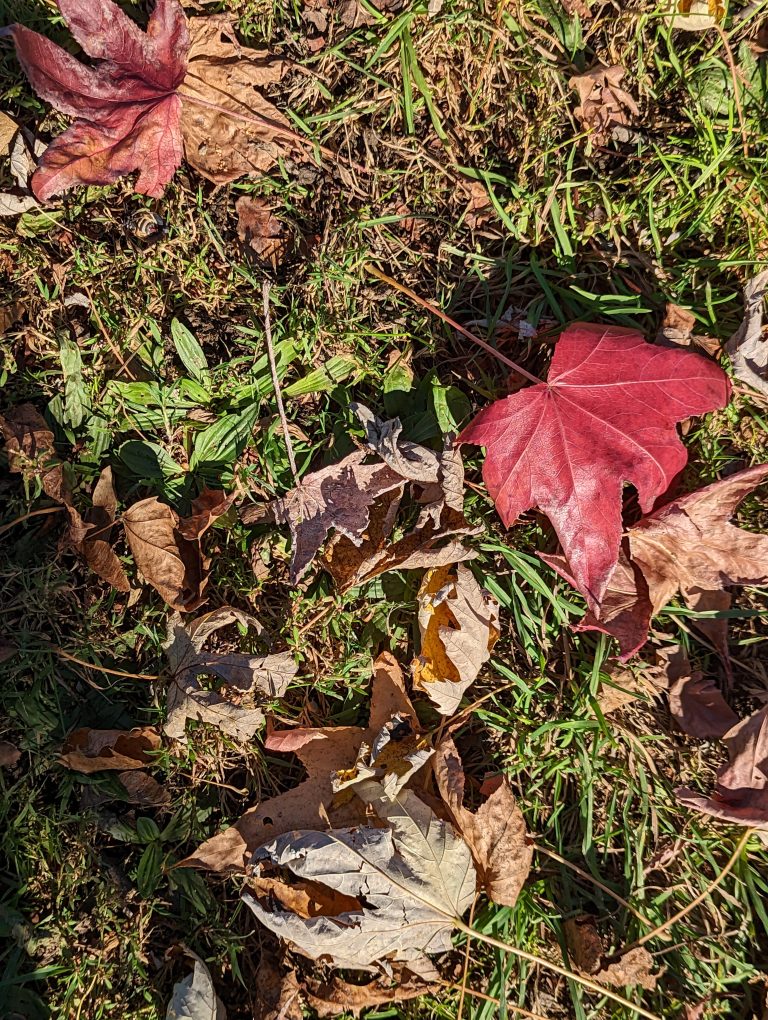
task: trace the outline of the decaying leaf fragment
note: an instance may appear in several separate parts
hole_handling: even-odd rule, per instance
[[[0,740],[0,767],[11,767],[17,764],[21,756],[21,751],[13,744],[4,740]]]
[[[116,770],[123,771],[143,768],[153,761],[153,755],[161,746],[161,735],[152,727],[145,726],[126,731],[122,730],[81,728],[70,733],[62,749],[60,763],[75,771],[88,774],[105,770]]]
[[[198,608],[205,600],[203,593],[207,583],[207,561],[204,556],[198,539],[191,540],[183,537],[179,528],[179,516],[172,508],[155,497],[150,497],[131,505],[122,515],[125,534],[137,567],[145,579],[174,610],[190,612]]]
[[[686,806],[723,821],[756,828],[760,833],[764,841],[768,843],[768,705],[738,722],[722,738],[728,749],[729,763],[719,771],[714,792],[709,798],[684,786],[676,790],[677,799]]]
[[[366,429],[366,443],[371,452],[375,453],[404,480],[425,484],[438,482],[439,473],[439,458],[435,452],[419,444],[406,440],[402,436],[402,425],[399,417],[387,421],[380,419],[364,405],[358,402],[351,402],[350,407]]]
[[[167,697],[167,718],[164,729],[168,736],[181,741],[185,740],[186,720],[191,719],[210,723],[241,741],[249,740],[264,721],[263,704],[283,695],[297,671],[297,665],[288,651],[259,656],[240,653],[223,654],[203,651],[204,644],[214,632],[234,622],[261,634],[263,629],[256,617],[231,607],[224,607],[199,617],[186,626],[178,614],[171,616],[164,646],[172,678]],[[205,690],[197,678],[204,673],[215,676],[226,685],[220,690]]]
[[[188,955],[194,960],[194,970],[174,986],[172,997],[166,1012],[166,1020],[226,1020],[226,1009],[216,993],[209,969],[199,957],[187,950]]]
[[[699,739],[720,739],[739,722],[739,718],[726,702],[722,693],[712,678],[704,678],[700,671],[692,669],[685,653],[681,650],[668,661],[667,670],[670,684],[668,697],[671,714],[684,733]]]
[[[737,377],[768,397],[768,336],[763,336],[763,322],[765,301],[768,290],[768,270],[764,270],[747,282],[744,288],[744,317],[738,329],[726,344],[726,350],[731,360],[734,372]]]
[[[490,657],[491,651],[499,636],[499,606],[495,599],[480,586],[469,568],[461,564],[431,570],[425,576],[419,592],[419,625],[421,636],[421,653],[412,663],[414,686],[424,691],[443,715],[452,715],[458,710],[464,692],[476,679],[482,666]]]
[[[463,766],[455,744],[450,737],[444,737],[437,747],[433,766],[437,786],[455,824],[471,851],[477,871],[478,886],[496,903],[507,906],[514,906],[530,871],[533,855],[533,843],[528,837],[525,821],[507,781],[503,778],[500,784],[475,813],[463,806],[465,779]]]
[[[358,793],[368,801],[386,827],[358,826],[321,832],[304,830],[284,834],[256,851],[252,859],[244,900],[263,924],[311,959],[329,958],[335,966],[371,971],[386,961],[416,964],[427,954],[450,950],[452,924],[468,909],[474,897],[475,875],[469,848],[448,823],[440,819],[410,791],[401,791],[392,802],[376,783],[362,783]],[[285,907],[275,894],[278,883],[288,891],[297,884],[312,894],[318,910],[305,916]]]
[[[326,980],[311,977],[304,980],[304,998],[319,1018],[327,1018],[350,1013],[357,1018],[363,1009],[409,1000],[438,990],[440,983],[425,980],[413,974],[403,965],[395,965],[390,976],[380,976],[363,984],[354,984],[338,975],[333,975]]]
[[[592,918],[586,915],[565,921],[564,930],[570,955],[576,968],[603,984],[616,987],[638,985],[648,990],[655,989],[659,974],[653,973],[654,959],[643,946],[610,955],[605,954],[602,941]]]
[[[374,780],[379,783],[385,795],[392,799],[402,790],[413,774],[423,766],[434,753],[428,737],[423,734],[417,718],[404,712],[396,712],[381,729],[370,745],[366,741],[361,742],[354,768],[336,771],[332,777],[332,787],[335,793],[354,787],[364,781]]]
[[[110,540],[117,504],[112,478],[112,469],[108,466],[101,473],[92,494],[92,506],[82,517],[72,505],[67,507],[70,518],[70,541],[95,573],[119,591],[130,592],[130,584],[120,561],[113,549]]]
[[[575,115],[585,129],[589,131],[592,142],[597,145],[603,145],[611,140],[626,142],[632,138],[631,120],[640,116],[639,108],[630,94],[619,86],[627,70],[620,65],[607,66],[599,64],[584,74],[572,77],[568,85],[578,92],[580,104],[574,111]]]
[[[39,476],[43,490],[54,502],[69,503],[69,495],[63,473],[63,468],[56,455],[53,440],[53,433],[43,418],[32,404],[26,403],[14,407],[0,417],[0,429],[3,435],[9,470],[31,480]]]
[[[365,464],[366,451],[356,451],[339,462],[304,476],[299,485],[273,504],[276,522],[290,526],[293,543],[290,575],[292,583],[297,583],[305,573],[332,528],[356,545],[361,545],[368,524],[370,508],[381,495],[400,488],[404,485],[403,478],[384,463]]]
[[[235,204],[237,216],[237,229],[238,237],[246,251],[275,266],[281,263],[288,251],[290,240],[284,225],[274,212],[274,205],[264,197],[255,197],[246,195],[239,198]]]
[[[361,745],[366,742],[369,746],[397,713],[415,719],[415,713],[406,692],[402,671],[392,656],[384,652],[375,662],[370,704],[370,719],[367,727],[353,726],[297,729],[274,731],[267,736],[265,743],[268,750],[296,754],[306,769],[308,777],[297,786],[250,809],[233,825],[208,840],[181,864],[219,872],[242,871],[256,848],[276,836],[297,829],[323,829],[330,818],[332,825],[341,827],[365,820],[364,810],[360,798],[347,796],[336,799],[333,788],[333,776],[355,768]]]

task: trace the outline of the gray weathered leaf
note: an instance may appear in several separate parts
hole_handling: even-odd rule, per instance
[[[376,783],[362,783],[358,793],[370,802],[386,828],[361,826],[324,832],[303,831],[288,833],[258,849],[252,860],[253,876],[243,898],[262,923],[311,959],[328,959],[337,966],[370,971],[384,962],[423,962],[425,954],[450,950],[452,925],[472,904],[475,888],[475,873],[469,849],[450,824],[438,818],[427,805],[409,791],[402,791],[393,803]],[[279,878],[283,868],[301,881],[297,889]]]
[[[176,984],[166,1014],[166,1020],[226,1020],[226,1009],[216,993],[209,970],[199,958],[195,958],[193,972]]]
[[[263,704],[284,694],[298,667],[288,651],[261,656],[239,653],[226,654],[202,651],[205,641],[215,630],[236,622],[261,634],[263,629],[256,617],[230,607],[224,607],[199,617],[186,627],[177,613],[170,617],[167,638],[164,646],[173,680],[168,690],[165,732],[174,739],[185,740],[186,719],[195,719],[213,724],[241,741],[249,740],[264,721]],[[200,685],[198,677],[203,674],[214,675],[226,684],[224,691],[207,690]]]
[[[23,195],[19,196],[11,193],[0,193],[0,217],[13,217],[39,207],[37,202],[32,195]]]
[[[399,417],[386,421],[380,419],[366,407],[358,402],[352,402],[349,407],[356,415],[366,430],[366,441],[369,448],[404,479],[414,482],[427,483],[437,483],[439,470],[439,458],[435,452],[418,444],[401,438],[402,426]]]
[[[768,290],[768,269],[761,272],[746,283],[743,294],[744,306],[744,317],[738,329],[728,341],[725,348],[732,362],[734,373],[737,377],[762,393],[768,396],[768,339],[763,337],[763,321],[765,297]]]

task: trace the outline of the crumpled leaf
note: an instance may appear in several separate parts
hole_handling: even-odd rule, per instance
[[[588,914],[566,920],[563,926],[569,953],[577,970],[590,976],[600,983],[616,987],[637,985],[648,990],[655,990],[659,975],[653,972],[654,959],[644,947],[636,947],[625,952],[608,955],[604,953],[603,944],[593,920]]]
[[[768,337],[763,337],[763,323],[765,299],[768,288],[768,270],[764,270],[747,282],[744,288],[744,317],[738,329],[728,341],[725,348],[730,358],[735,376],[768,397]]]
[[[589,132],[591,141],[596,145],[603,145],[611,140],[626,142],[632,139],[634,133],[629,129],[633,119],[641,115],[634,98],[619,86],[627,71],[620,65],[607,66],[599,64],[584,74],[572,77],[569,82],[570,87],[578,92],[580,104],[574,112],[582,127]]]
[[[174,986],[172,997],[166,1012],[166,1020],[226,1020],[226,1009],[216,993],[209,969],[199,957],[187,951],[194,960],[194,971]]]
[[[4,416],[0,416],[0,429],[3,435],[9,471],[22,474],[26,481],[39,476],[43,490],[54,502],[66,503],[71,500],[63,473],[63,468],[56,455],[53,440],[53,433],[43,418],[32,404],[26,403],[10,409]]]
[[[388,466],[405,480],[424,484],[438,482],[440,462],[437,453],[421,445],[402,438],[402,425],[399,417],[386,421],[380,419],[364,405],[358,402],[351,402],[350,407],[366,430],[366,443],[369,449],[380,457]]]
[[[189,38],[184,14],[178,0],[157,0],[145,33],[111,0],[58,0],[59,8],[72,34],[89,57],[99,62],[89,67],[48,39],[18,24],[10,28],[19,60],[36,93],[65,115],[75,118],[74,123],[48,146],[32,179],[33,192],[42,201],[77,184],[108,184],[135,170],[139,171],[136,190],[158,198],[182,160],[181,100],[176,91],[186,75]]]
[[[151,776],[147,773],[142,771],[123,771],[117,777],[125,793],[125,798],[128,804],[144,807],[165,807],[171,805],[171,797],[170,792]]]
[[[72,505],[67,508],[70,516],[70,540],[79,553],[97,575],[121,592],[130,592],[130,584],[122,564],[111,546],[110,538],[115,518],[117,503],[112,477],[112,469],[108,465],[101,473],[92,494],[92,506],[82,517]]]
[[[290,653],[282,652],[265,655],[238,653],[227,654],[202,651],[206,641],[217,630],[234,622],[263,634],[262,624],[253,616],[231,607],[223,607],[199,617],[185,625],[178,614],[170,616],[167,637],[164,647],[173,681],[168,689],[165,733],[172,738],[184,742],[187,719],[194,719],[210,723],[241,741],[249,741],[264,721],[263,703],[283,696],[298,668]],[[221,691],[204,689],[197,679],[201,674],[212,674],[224,682],[225,688]]]
[[[214,524],[217,519],[225,514],[233,504],[237,493],[226,494],[223,490],[214,490],[206,487],[192,502],[190,516],[180,520],[178,526],[178,530],[182,537],[191,541],[198,539]]]
[[[365,464],[366,451],[355,451],[339,462],[304,476],[299,485],[273,504],[275,517],[278,523],[289,524],[293,542],[290,576],[291,583],[296,584],[302,578],[332,528],[345,536],[355,545],[361,545],[368,525],[370,508],[381,495],[396,489],[402,489],[404,479],[385,464]]]
[[[161,736],[153,727],[143,726],[128,730],[80,728],[70,733],[62,749],[59,760],[61,764],[75,771],[88,774],[105,770],[123,771],[142,768],[154,760],[153,755],[161,746]]]
[[[439,792],[449,811],[453,821],[471,851],[477,871],[478,886],[497,904],[513,907],[530,872],[533,856],[533,843],[528,837],[525,821],[505,777],[475,813],[464,807],[465,776],[463,766],[455,744],[450,736],[445,736],[438,745],[433,762],[434,773]]]
[[[499,607],[497,601],[479,585],[470,569],[463,564],[430,570],[425,576],[419,592],[419,625],[421,637],[421,652],[412,664],[414,687],[425,692],[443,715],[452,715],[458,710],[464,692],[475,680],[499,636]]]
[[[128,507],[122,516],[126,537],[137,566],[143,577],[163,598],[171,608],[188,613],[198,608],[205,600],[203,592],[207,584],[207,560],[203,555],[199,539],[191,540],[184,538],[179,529],[179,516],[172,508],[155,497],[150,497]]]
[[[79,184],[109,184],[138,169],[136,191],[159,198],[186,153],[188,163],[209,179],[223,183],[242,175],[271,169],[280,155],[296,146],[286,119],[257,89],[282,78],[286,62],[238,45],[229,20],[221,14],[187,21],[178,0],[157,0],[145,33],[111,0],[56,0],[73,36],[94,63],[86,65],[46,38],[18,24],[10,28],[19,60],[36,92],[63,114],[75,118],[73,124],[48,146],[32,179],[33,192],[42,201]]]
[[[372,744],[378,734],[397,712],[414,719],[415,713],[406,692],[402,672],[390,653],[382,653],[375,662],[370,704],[370,719],[367,727],[353,726],[291,729],[271,732],[264,743],[268,750],[296,754],[306,769],[308,777],[296,787],[251,808],[235,823],[203,843],[192,855],[181,862],[182,866],[197,867],[219,872],[242,871],[256,848],[276,836],[297,829],[322,829],[330,818],[332,825],[340,827],[364,820],[362,806],[357,797],[335,799],[332,778],[344,770],[354,768],[362,743]]]
[[[413,528],[394,543],[386,544],[394,526],[403,493],[402,488],[392,490],[379,497],[370,509],[368,526],[361,542],[357,545],[341,534],[335,535],[327,545],[322,562],[331,574],[338,589],[344,592],[388,571],[441,567],[474,558],[477,553],[464,545],[463,538],[481,532],[483,528],[470,525],[463,515],[464,471],[460,450],[454,446],[450,437],[446,437],[444,449],[438,456],[437,482],[417,483],[419,487],[418,502],[423,504]]]
[[[412,775],[422,767],[434,753],[428,737],[423,735],[417,717],[403,712],[396,712],[375,737],[371,745],[362,741],[354,768],[339,770],[332,775],[332,786],[334,793],[354,787],[363,781],[375,780],[379,783],[385,795],[392,799],[405,787]]]
[[[244,175],[264,173],[277,164],[279,157],[298,152],[289,121],[259,90],[282,79],[289,66],[285,60],[270,55],[268,51],[251,49],[238,43],[231,21],[226,15],[215,14],[189,20],[190,42],[187,73],[180,90],[183,105],[181,122],[186,160],[203,176],[221,185]],[[189,97],[220,107],[216,110],[191,101]]]
[[[728,749],[729,761],[718,773],[715,790],[710,798],[686,787],[676,789],[677,799],[686,806],[723,821],[758,829],[768,843],[768,705],[758,711],[734,725],[722,738]]]
[[[670,14],[668,19],[673,29],[692,31],[707,31],[720,23],[724,18],[726,7],[717,0],[672,0],[670,7]]]
[[[687,451],[675,433],[675,422],[725,404],[730,393],[727,378],[717,365],[690,351],[660,349],[646,343],[638,333],[618,327],[585,324],[568,327],[558,339],[547,382],[522,390],[484,409],[462,433],[458,441],[487,447],[483,476],[503,522],[509,527],[525,511],[537,505],[553,524],[575,580],[594,612],[598,610],[618,559],[622,533],[622,485],[627,480],[637,488],[642,511],[649,512],[687,461]]]
[[[386,827],[360,826],[320,832],[304,830],[284,834],[256,851],[252,859],[243,899],[262,923],[311,959],[330,959],[335,966],[368,970],[385,961],[408,963],[421,960],[424,954],[449,951],[453,920],[460,918],[474,900],[475,876],[469,848],[448,823],[440,819],[410,791],[402,791],[393,803],[376,783],[362,783],[358,793],[368,800]],[[313,892],[319,910],[307,917],[283,908],[275,894],[277,882],[291,890],[297,882]]]

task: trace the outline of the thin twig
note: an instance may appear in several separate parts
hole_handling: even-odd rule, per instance
[[[286,444],[289,463],[295,483],[298,487],[300,481],[294,455],[288,423],[282,398],[272,339],[269,298],[271,286],[269,281],[265,280],[262,285],[264,320],[266,342],[271,374],[276,398],[277,405]]]
[[[506,953],[513,955],[551,971],[619,1004],[643,1017],[647,1020],[661,1020],[660,1017],[587,977],[579,974],[549,960],[540,957],[471,928],[458,919],[454,919],[454,925],[468,937],[475,938]]]
[[[467,338],[495,357],[504,364],[533,383],[539,384],[543,381],[504,355],[491,345],[472,333],[434,305],[422,298],[409,288],[388,276],[372,265],[368,263],[364,268],[372,275],[409,297],[413,301],[451,326]]]
[[[631,913],[646,926],[652,927],[654,923],[636,909],[627,901],[609,887],[581,868],[549,848],[534,841],[534,849],[563,865],[594,885],[610,896]]]
[[[719,886],[735,865],[754,830],[750,828],[745,831],[728,861],[722,870],[703,892],[696,897],[688,904],[665,922],[643,936],[625,949],[625,953],[634,948],[640,947],[666,930],[679,921],[705,899]]]
[[[739,121],[744,156],[749,160],[749,139],[740,96],[740,85],[736,65],[727,35],[719,24],[715,24],[714,27],[720,36],[725,52],[734,90],[734,100]]]
[[[108,674],[125,678],[142,680],[157,681],[161,679],[159,675],[137,674],[105,667],[98,664],[86,661],[74,656],[58,647],[52,646],[51,650],[61,658],[91,669]]]
[[[62,506],[55,506],[27,512],[19,517],[0,527],[0,537],[18,524],[34,517],[62,511],[65,508]]]

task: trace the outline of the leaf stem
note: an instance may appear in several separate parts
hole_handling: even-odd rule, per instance
[[[60,505],[53,507],[49,507],[36,510],[30,511],[18,517],[6,524],[0,527],[0,536],[6,533],[18,524],[35,517],[62,511],[65,507]]]
[[[291,470],[296,486],[300,484],[299,476],[292,446],[292,442],[281,392],[272,339],[269,297],[271,288],[269,281],[264,280],[262,286],[263,307],[265,334],[269,363],[278,410],[286,445],[288,458]]]
[[[562,966],[480,932],[470,927],[459,919],[455,918],[453,924],[469,938],[474,938],[503,952],[509,953],[527,961],[540,966],[579,984],[595,993],[606,997],[628,1009],[649,1020],[662,1020],[658,1016],[585,976],[576,973]]]
[[[543,381],[504,355],[491,345],[468,330],[430,302],[422,298],[409,288],[390,277],[371,264],[366,264],[364,268],[372,275],[410,298],[414,302],[445,322],[467,338],[495,357],[504,364],[533,383],[540,385]]]

